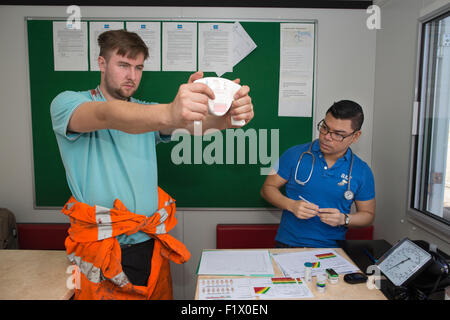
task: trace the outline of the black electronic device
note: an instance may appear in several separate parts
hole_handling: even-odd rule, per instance
[[[344,276],[344,280],[346,283],[353,284],[365,283],[368,279],[368,278],[365,274],[359,272],[347,274]]]
[[[427,242],[420,240],[412,241],[431,254],[432,258],[428,266],[410,282],[408,286],[409,290],[414,292],[413,296],[417,299],[443,299],[445,288],[450,285],[450,270],[449,257],[438,249],[434,251],[430,250],[430,246]]]
[[[406,284],[414,278],[429,265],[432,260],[431,254],[407,238],[404,238],[387,251],[377,262],[377,266],[382,272],[394,285],[399,286]]]
[[[446,286],[450,285],[450,269],[447,255],[437,249],[432,250],[427,242],[420,240],[410,240],[406,238],[400,241],[384,254],[378,261],[377,265],[392,285],[387,286],[388,292],[392,299],[397,300],[416,300],[443,299],[443,293]]]

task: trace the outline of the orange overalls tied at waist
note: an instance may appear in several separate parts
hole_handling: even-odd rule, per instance
[[[129,211],[119,199],[115,200],[113,208],[109,209],[98,205],[90,206],[71,197],[62,210],[63,213],[70,217],[69,235],[66,239],[65,244],[69,260],[77,266],[77,274],[75,278],[75,294],[74,299],[172,299],[172,285],[169,260],[179,264],[184,263],[190,258],[190,254],[185,245],[167,233],[177,224],[175,213],[176,209],[175,202],[168,194],[158,187],[158,211],[150,217],[139,215]],[[151,264],[151,272],[147,286],[136,286],[131,283],[122,269],[121,260],[121,248],[115,236],[123,234],[130,235],[140,231],[144,232],[155,239],[154,248]]]

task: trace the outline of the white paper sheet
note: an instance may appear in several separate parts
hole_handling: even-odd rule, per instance
[[[257,46],[239,22],[235,22],[233,25],[233,67],[236,65],[253,51]]]
[[[283,281],[283,278],[251,278],[251,284],[253,288],[253,291],[259,299],[291,299],[312,298],[314,297],[313,293],[303,279],[298,278],[294,279],[290,279],[286,278],[286,283],[277,283],[275,279]]]
[[[254,299],[255,296],[252,292],[252,288],[249,278],[216,278],[212,279],[203,279],[199,280],[198,291],[198,300],[247,300]]]
[[[53,21],[53,42],[54,64],[54,71],[88,71],[88,52],[87,22],[80,22],[80,29],[75,29],[73,25],[68,26],[65,21]]]
[[[312,269],[312,275],[314,276],[319,273],[323,273],[328,268],[332,268],[339,274],[358,272],[359,270],[356,266],[338,254],[333,250],[328,249],[287,253],[273,254],[272,256],[285,276],[295,277],[299,277],[303,278],[305,269],[303,264],[307,262],[316,263],[320,263],[320,265]],[[330,253],[332,257],[320,259],[317,255],[326,254]]]
[[[100,53],[100,48],[98,44],[98,36],[102,33],[109,30],[115,30],[124,29],[124,23],[120,21],[113,21],[109,22],[90,22],[89,25],[90,30],[89,32],[90,54],[90,71],[99,71],[98,61],[99,51]]]
[[[149,50],[149,55],[148,59],[144,63],[144,71],[161,71],[161,22],[132,22],[126,22],[126,27],[128,31],[136,32],[143,40],[147,46]]]
[[[198,272],[198,274],[209,275],[239,275],[243,276],[258,275],[265,275],[269,276],[274,274],[272,263],[269,252],[268,250],[213,250],[209,251],[203,251]]]
[[[312,117],[314,54],[314,24],[306,24],[282,23],[280,26],[280,69],[279,92],[279,107],[278,116],[303,117]]]
[[[197,69],[196,57],[197,43],[197,23],[177,22],[163,22],[163,52],[162,67],[163,71],[196,71]]]
[[[233,24],[229,23],[199,23],[199,42],[198,46],[199,54],[199,69],[206,72],[215,72],[220,77],[226,72],[232,72],[233,68],[232,60],[233,40]]]
[[[257,298],[265,300],[270,299],[292,299],[313,298],[314,296],[307,284],[301,278],[293,279],[287,279],[286,283],[277,283],[276,280],[283,280],[283,278],[259,277],[253,277],[249,278],[218,278],[200,279],[198,282],[198,300],[252,300]]]

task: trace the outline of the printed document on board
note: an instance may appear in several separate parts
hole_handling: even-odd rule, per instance
[[[196,54],[197,56],[197,24],[188,22],[163,22],[163,52],[162,67],[163,71],[197,71]]]
[[[76,29],[73,24],[69,24],[65,21],[53,21],[53,42],[54,64],[54,71],[88,71],[88,52],[87,22],[80,22],[80,29]]]
[[[199,23],[199,69],[206,72],[215,72],[220,77],[226,72],[232,72],[233,70],[232,58],[233,48],[233,24],[229,23]]]
[[[281,23],[280,26],[280,69],[279,92],[279,107],[278,116],[303,117],[312,117],[313,89],[314,55],[314,24]]]
[[[160,46],[161,39],[161,31],[160,33],[161,26],[161,22],[126,22],[126,27],[128,31],[136,32],[143,40],[147,46],[149,51],[149,57],[145,60],[144,65],[144,71],[161,71],[161,44]]]
[[[253,51],[257,46],[253,40],[248,34],[239,22],[235,22],[233,25],[233,66],[237,65],[241,61]]]
[[[106,31],[124,29],[124,23],[121,21],[113,21],[109,22],[90,22],[89,24],[90,32],[89,30],[90,56],[90,71],[99,71],[98,61],[99,51],[100,53],[100,48],[98,44],[98,36],[102,33]]]

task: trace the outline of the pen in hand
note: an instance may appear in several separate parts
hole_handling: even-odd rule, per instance
[[[303,197],[300,195],[299,194],[299,198],[304,201],[308,203],[312,203],[311,202],[307,200]]]
[[[309,210],[313,210],[315,211],[314,215],[316,215],[320,212],[318,212],[319,208],[318,206],[311,202],[306,199],[300,195],[299,194],[299,198],[308,204],[307,206],[306,204],[306,208],[311,209]]]

